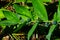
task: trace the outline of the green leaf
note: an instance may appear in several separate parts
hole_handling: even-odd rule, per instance
[[[2,10],[0,8],[0,19],[4,18],[5,17]]]
[[[57,18],[58,20],[56,21],[60,22],[60,11],[58,7],[58,11]]]
[[[15,3],[25,2],[27,0],[15,0],[14,4]]]
[[[2,21],[0,21],[0,26],[7,26],[17,24],[17,23],[12,21],[6,20]]]
[[[52,2],[52,0],[41,0],[39,1],[46,2]],[[27,0],[27,3],[31,3],[33,1],[31,0]]]
[[[48,21],[48,18],[46,10],[43,4],[44,3],[39,0],[32,0],[32,3],[35,10],[40,19],[44,21]]]
[[[27,3],[31,3],[32,1],[31,0],[27,0]]]
[[[7,26],[1,26],[2,28],[3,31],[6,27]]]
[[[28,40],[30,40],[30,38],[35,30],[38,24],[38,22],[34,24],[28,33]]]
[[[58,20],[56,21],[60,22],[60,0],[59,0],[58,11],[57,18]]]
[[[26,8],[22,6],[20,6],[16,4],[13,5],[13,6],[17,13],[18,13],[23,16],[25,16],[29,18],[31,18],[32,21],[33,19],[31,12]]]
[[[16,13],[16,14],[20,20],[20,22],[22,20],[27,21],[28,19],[28,17],[21,15]],[[22,19],[20,19],[20,18],[21,18]]]
[[[27,21],[28,19],[28,17],[24,16],[21,15],[21,16],[24,21]]]
[[[25,25],[26,25],[26,21],[24,22],[23,23],[19,25],[20,26],[13,31],[15,33],[19,32],[21,28]]]
[[[53,20],[56,21],[57,21],[57,13],[55,12]]]
[[[53,0],[41,0],[44,2],[51,2]]]
[[[18,22],[19,20],[19,19],[15,13],[8,11],[3,11],[3,13],[7,19],[8,20],[15,22]]]
[[[51,36],[53,32],[56,27],[56,25],[52,25],[49,30],[48,35],[45,37],[49,40],[50,40]]]

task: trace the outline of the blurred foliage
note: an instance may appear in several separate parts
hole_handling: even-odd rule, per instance
[[[53,19],[52,20],[49,20],[49,18],[48,18],[48,13],[46,8],[45,5],[47,5],[48,6],[49,3],[51,3],[52,2],[52,0],[15,0],[13,1],[13,0],[7,1],[7,4],[3,6],[2,3],[0,7],[0,27],[2,27],[2,31],[0,35],[1,36],[0,39],[2,39],[5,35],[11,35],[13,38],[17,40],[17,38],[15,36],[13,37],[13,33],[18,33],[21,32],[21,30],[23,28],[26,29],[25,32],[27,32],[26,34],[27,34],[27,40],[30,40],[31,36],[34,34],[35,31],[36,31],[36,33],[39,33],[38,29],[36,28],[41,27],[41,28],[39,28],[39,30],[41,29],[44,29],[47,28],[47,30],[50,30],[46,34],[44,34],[47,40],[51,40],[52,35],[55,29],[56,29],[56,27],[60,27],[56,25],[59,25],[59,22],[60,22],[60,0],[59,0],[59,5],[58,5],[58,8],[56,9],[58,11],[54,13]],[[44,32],[44,30],[41,30],[41,32],[40,33],[43,33]],[[27,3],[31,3],[31,5]],[[45,28],[42,28],[42,27],[45,27]],[[26,27],[28,28],[26,29]],[[29,30],[26,30],[29,29]],[[4,2],[6,2],[4,1]],[[29,26],[31,26],[29,27]],[[43,26],[41,27],[41,26]],[[49,28],[49,27],[51,27]],[[59,34],[57,33],[57,34]],[[2,1],[1,1],[2,2]],[[47,3],[48,3],[48,4]],[[28,25],[28,26],[27,26]],[[32,25],[32,26],[31,25]],[[26,27],[25,27],[26,26]],[[24,30],[23,30],[24,31]],[[37,31],[36,30],[37,30]],[[28,32],[27,31],[28,31]],[[38,32],[37,32],[38,31]],[[56,39],[57,40],[57,39]]]

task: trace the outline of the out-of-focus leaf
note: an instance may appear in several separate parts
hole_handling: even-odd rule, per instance
[[[41,0],[44,2],[51,2],[53,0]]]
[[[2,28],[3,31],[6,27],[7,26],[1,26]]]
[[[57,13],[55,13],[54,16],[53,20],[56,21],[57,21]]]
[[[56,38],[55,40],[60,40],[60,38]]]
[[[50,40],[52,33],[54,30],[56,26],[57,25],[52,25],[49,30],[48,35],[45,37],[49,40]]]
[[[19,32],[21,28],[25,25],[26,25],[26,22],[28,21],[23,22],[23,23],[19,25],[20,26],[13,31],[15,33]]]
[[[15,13],[8,11],[3,11],[3,13],[7,19],[8,20],[15,22],[18,22],[19,20],[19,19]]]
[[[16,24],[17,23],[12,21],[6,20],[2,21],[0,21],[0,26],[7,26]]]
[[[60,9],[60,0],[59,1],[59,11]]]
[[[17,13],[21,14],[20,15],[28,17],[32,19],[33,21],[33,19],[32,15],[30,11],[28,11],[28,9],[22,6],[20,6],[16,4],[13,5],[13,6]]]
[[[15,0],[14,4],[15,3],[24,2],[27,0]]]
[[[2,10],[0,8],[0,19],[5,17]]]
[[[36,12],[33,12],[32,14],[34,18],[34,21],[38,20],[38,16]]]
[[[44,21],[48,21],[48,18],[46,10],[43,4],[44,3],[39,0],[32,0],[32,3],[35,10],[40,19]]]
[[[59,23],[60,21],[60,11],[58,7],[58,9],[57,20]]]
[[[41,0],[39,1],[46,2],[52,2],[52,0]],[[31,0],[27,0],[27,3],[31,3],[33,1]]]
[[[28,33],[28,40],[30,40],[30,38],[36,28],[38,24],[38,22],[34,24]]]
[[[27,21],[28,19],[28,17],[20,15],[24,21]]]
[[[58,11],[57,17],[57,21],[60,22],[60,0],[59,0]]]
[[[27,0],[27,3],[31,3],[32,1],[31,0]]]
[[[27,21],[28,20],[28,17],[22,15],[20,15],[16,13],[17,16],[17,15],[21,22],[21,19],[23,19],[24,21]],[[20,19],[20,18],[22,18]]]

